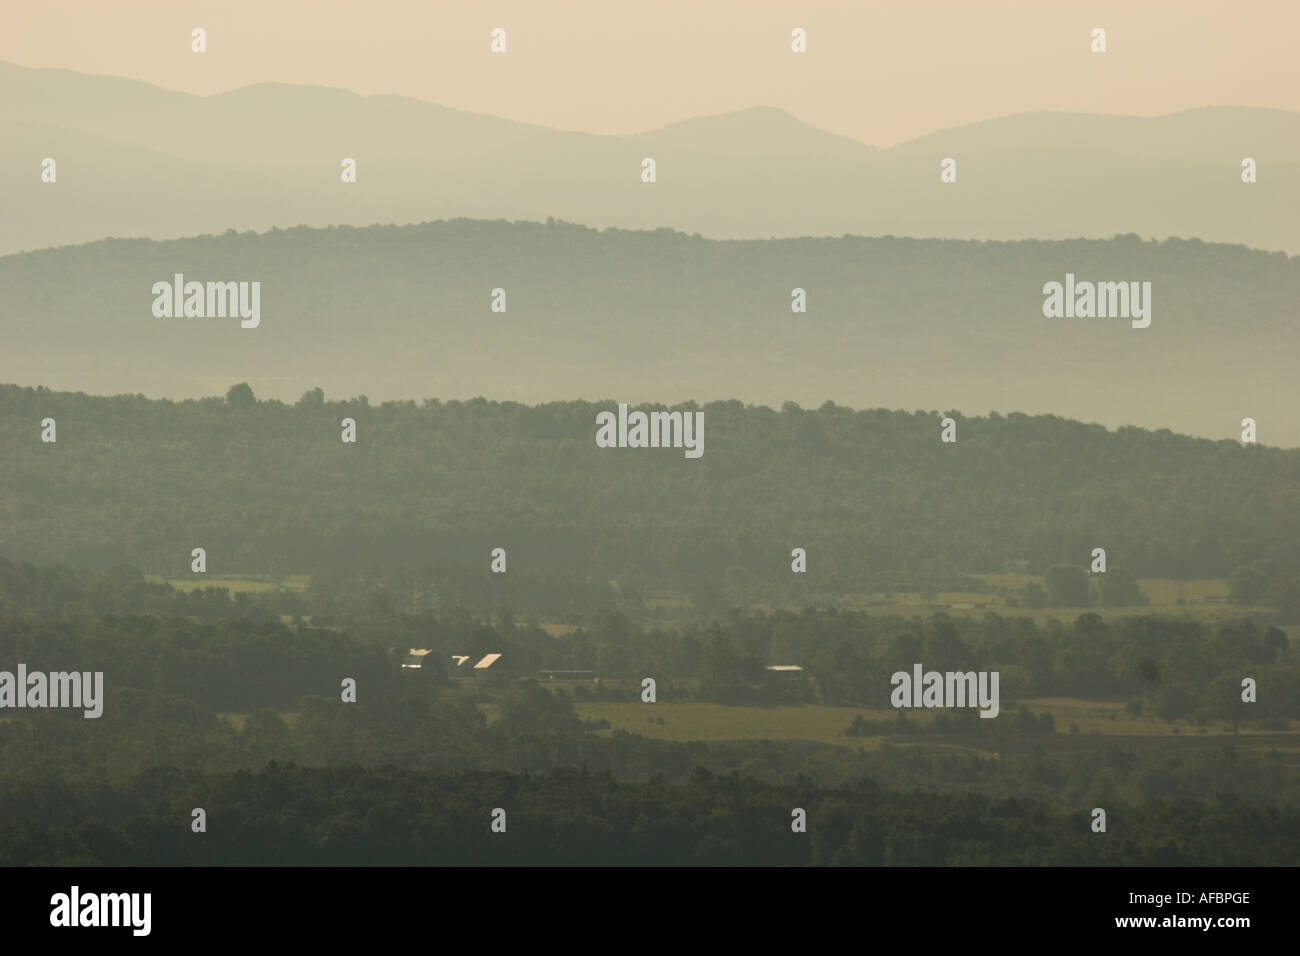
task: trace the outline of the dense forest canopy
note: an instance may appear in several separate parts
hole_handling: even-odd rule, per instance
[[[204,547],[210,574],[317,572],[387,561],[458,565],[487,580],[491,548],[505,548],[509,570],[499,588],[526,587],[530,575],[584,575],[598,591],[614,579],[698,587],[736,568],[799,599],[801,595],[865,589],[899,571],[921,576],[997,571],[1014,561],[1041,575],[1057,564],[1086,568],[1093,548],[1105,547],[1110,564],[1144,577],[1222,578],[1261,559],[1300,569],[1300,452],[1128,428],[1115,431],[1049,416],[968,417],[958,412],[747,406],[735,401],[679,406],[704,411],[704,455],[692,461],[676,449],[597,448],[596,415],[617,400],[526,406],[510,402],[429,400],[372,404],[364,397],[329,401],[316,389],[291,406],[232,388],[228,397],[174,402],[126,395],[109,398],[0,385],[0,525],[8,558],[106,567],[121,562],[170,577],[190,576],[192,548]],[[791,551],[799,546],[808,552],[808,574],[790,574]],[[940,442],[943,415],[956,420],[956,443]],[[356,420],[356,444],[341,441],[342,419]],[[57,442],[40,441],[45,418],[57,421]]]
[[[42,788],[39,801],[26,793],[0,795],[0,865],[216,866],[355,865],[701,865],[800,866],[804,865],[1201,866],[1291,865],[1300,851],[1300,811],[1227,796],[1206,802],[1157,798],[1135,803],[1109,801],[1115,835],[1102,840],[1088,831],[1083,813],[1019,797],[889,792],[868,780],[838,789],[764,783],[700,767],[681,783],[616,781],[608,775],[576,770],[529,774],[302,768],[273,765],[261,772],[202,776],[161,769],[116,789],[79,792],[59,783]],[[193,837],[186,825],[196,800],[205,803],[218,839]],[[490,809],[509,806],[505,835],[489,830]],[[790,833],[792,807],[808,813],[807,836]]]

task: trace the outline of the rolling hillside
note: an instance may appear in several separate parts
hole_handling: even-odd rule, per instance
[[[333,398],[364,394],[375,400],[486,397],[531,403],[605,396],[626,402],[736,399],[778,407],[787,400],[802,404],[1054,414],[1113,427],[1135,425],[1218,439],[1240,439],[1242,418],[1255,417],[1261,444],[1300,445],[1295,357],[1300,351],[1294,304],[1300,300],[1300,259],[1190,240],[1142,241],[1136,238],[1014,243],[880,238],[714,241],[673,232],[602,231],[559,223],[449,221],[402,227],[304,229],[168,241],[118,240],[0,258],[5,348],[0,354],[0,381],[103,394],[134,393],[179,399],[217,393],[246,380],[259,396],[291,402],[316,385]],[[1045,319],[1043,285],[1069,275],[1083,279],[1152,282],[1151,327],[1135,330],[1127,319]],[[238,319],[154,318],[151,288],[179,273],[198,281],[260,281],[261,326],[243,330]],[[806,289],[808,312],[791,312],[793,288]],[[495,288],[506,289],[506,313],[490,310]]]

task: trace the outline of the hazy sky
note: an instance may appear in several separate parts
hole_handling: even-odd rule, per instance
[[[0,3],[0,58],[17,64],[137,78],[171,89],[207,94],[265,81],[337,86],[363,93],[399,93],[457,108],[550,126],[600,133],[627,133],[756,105],[780,107],[818,127],[883,147],[944,127],[1032,109],[1151,115],[1210,105],[1246,105],[1300,110],[1300,59],[1291,48],[1300,32],[1300,0],[829,0],[807,3],[761,0],[67,0]],[[489,31],[498,25],[508,30],[508,53],[489,53]],[[1109,51],[1101,56],[1089,52],[1091,28],[1106,27]],[[797,25],[808,30],[808,54],[790,53],[790,32]],[[208,31],[208,53],[190,52],[190,30],[199,25]]]

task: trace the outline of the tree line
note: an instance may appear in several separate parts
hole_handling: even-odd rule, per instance
[[[1126,427],[1115,431],[1049,416],[956,414],[958,443],[940,442],[940,412],[749,406],[734,401],[706,403],[707,451],[698,461],[655,449],[599,449],[594,444],[595,415],[610,403],[576,401],[534,406],[481,400],[369,403],[365,396],[329,402],[315,389],[294,405],[256,399],[248,389],[232,389],[230,397],[175,402],[128,395],[106,398],[3,385],[0,389],[0,445],[7,455],[0,486],[8,557],[103,567],[123,562],[171,578],[191,575],[191,549],[204,547],[210,574],[318,572],[387,563],[461,566],[467,592],[518,587],[540,603],[547,588],[516,579],[539,573],[629,588],[673,587],[719,601],[765,594],[796,603],[817,595],[914,586],[1017,565],[1039,575],[1060,564],[1085,569],[1093,548],[1106,547],[1111,565],[1138,577],[1220,578],[1260,560],[1278,562],[1293,578],[1300,567],[1299,451],[1216,442]],[[508,558],[504,582],[488,584],[490,551],[500,546]],[[1117,579],[1101,603],[1141,601]],[[55,444],[38,440],[45,417],[59,423]],[[341,442],[342,419],[357,421],[357,444]],[[806,549],[807,573],[792,573],[791,552]]]

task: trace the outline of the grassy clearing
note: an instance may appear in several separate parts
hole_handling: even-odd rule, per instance
[[[200,590],[206,588],[225,588],[233,594],[242,592],[253,593],[260,593],[279,590],[286,585],[281,582],[276,582],[250,577],[215,577],[194,575],[186,578],[156,578],[179,590],[186,591]]]
[[[971,576],[981,580],[993,587],[1014,590],[1020,590],[1032,581],[1042,582],[1041,576],[1027,573],[1008,573],[976,574]]]
[[[195,574],[181,578],[146,575],[147,580],[166,583],[179,590],[189,591],[212,587],[228,589],[232,594],[244,592],[249,593],[260,593],[285,589],[295,591],[304,591],[308,589],[312,577],[308,574],[291,574],[279,579],[275,579],[256,575],[242,575],[212,576]]]
[[[879,738],[854,738],[839,736],[859,713],[870,722],[894,721],[895,710],[813,705],[768,708],[693,702],[661,702],[651,705],[634,702],[576,702],[575,709],[581,718],[608,720],[611,730],[624,730],[651,738],[678,741],[769,740],[807,740],[855,748],[879,746]],[[1203,729],[1183,721],[1169,723],[1159,719],[1128,714],[1124,701],[1103,701],[1061,698],[1046,698],[1021,701],[1034,713],[1052,713],[1058,735],[1070,734],[1070,725],[1078,725],[1078,735],[1098,734],[1108,737],[1223,737],[1232,735],[1226,724],[1211,724]],[[929,712],[908,711],[908,720],[921,725],[933,717]],[[1277,735],[1276,731],[1263,732],[1241,728],[1240,736]],[[1300,724],[1294,721],[1290,725],[1300,747]]]
[[[1179,599],[1189,602],[1203,600],[1207,598],[1228,598],[1229,590],[1226,580],[1216,579],[1200,579],[1184,581],[1173,579],[1139,579],[1139,589],[1150,598],[1152,607],[1175,607]]]
[[[1062,698],[1046,698],[1022,701],[1034,713],[1046,712],[1053,714],[1057,733],[1069,733],[1072,724],[1077,726],[1080,734],[1099,733],[1104,736],[1155,736],[1196,735],[1200,729],[1184,721],[1168,722],[1152,717],[1131,715],[1126,708],[1126,702]],[[1207,726],[1207,734],[1221,734],[1229,731],[1221,726]]]
[[[925,735],[854,737],[840,736],[858,715],[871,722],[893,722],[896,710],[814,705],[779,707],[732,706],[700,702],[660,702],[651,705],[638,702],[574,702],[579,718],[609,721],[610,729],[594,732],[605,737],[617,729],[653,739],[681,742],[717,742],[743,740],[808,741],[856,750],[875,750],[889,737],[890,745],[942,751],[946,749],[985,749],[979,742]],[[1124,702],[1065,698],[1038,698],[1019,702],[1035,713],[1052,713],[1057,724],[1054,737],[1027,737],[1018,742],[1026,746],[1045,746],[1048,752],[1092,747],[1099,736],[1128,747],[1148,745],[1165,748],[1178,741],[1190,745],[1213,740],[1216,747],[1232,734],[1226,724],[1213,724],[1203,728],[1181,721],[1172,723],[1127,713]],[[1300,721],[1291,721],[1286,732],[1241,729],[1235,745],[1270,748],[1300,755]],[[501,705],[496,697],[476,687],[467,692],[450,687],[445,697],[466,696],[484,713],[490,726],[501,719]],[[231,713],[219,715],[238,732],[244,728],[249,714]],[[908,711],[908,721],[922,725],[934,717],[932,712]],[[291,728],[300,717],[296,711],[279,714]],[[1078,733],[1070,733],[1070,725],[1078,725]],[[1017,743],[1006,741],[1014,750]]]
[[[860,713],[868,720],[893,720],[894,711],[875,711],[852,707],[809,706],[760,708],[697,702],[660,702],[653,704],[634,702],[575,702],[575,710],[581,718],[609,721],[612,730],[624,730],[650,738],[677,741],[768,740],[807,740],[859,749],[879,747],[879,738],[852,738],[839,736]]]

